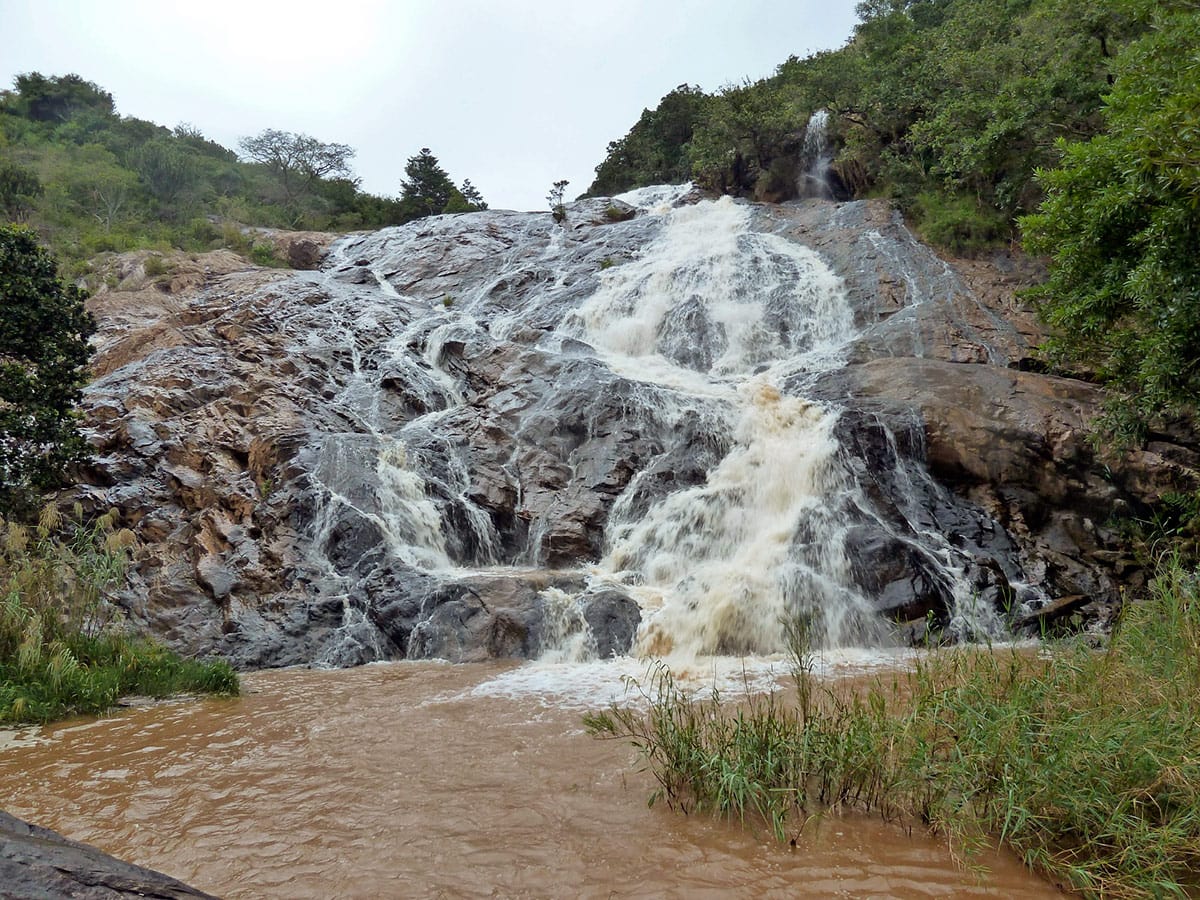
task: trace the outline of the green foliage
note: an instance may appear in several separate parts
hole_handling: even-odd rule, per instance
[[[17,75],[15,82],[15,95],[5,98],[5,107],[35,121],[60,123],[86,112],[103,117],[115,115],[115,110],[112,95],[75,74],[46,77],[37,72]]]
[[[402,183],[400,203],[403,221],[434,215],[478,211],[487,209],[487,205],[477,188],[467,178],[460,189],[456,187],[429,148],[422,148],[418,154],[408,158],[405,168],[406,176]]]
[[[610,196],[638,186],[687,181],[691,175],[691,164],[687,146],[709,98],[698,88],[683,84],[665,96],[654,110],[644,110],[638,121],[625,137],[608,145],[606,158],[596,169],[596,177],[585,196]]]
[[[429,148],[422,148],[418,154],[409,158],[405,167],[406,178],[402,181],[401,194],[401,201],[412,209],[414,218],[440,214],[445,209],[455,188],[453,183]]]
[[[247,159],[263,166],[273,176],[282,192],[282,201],[297,211],[296,222],[302,217],[297,203],[310,195],[319,180],[329,176],[347,178],[350,174],[349,161],[354,155],[354,150],[347,145],[321,142],[310,136],[268,128],[256,136],[242,139],[238,144]]]
[[[47,721],[75,714],[105,712],[123,695],[136,694],[160,697],[186,690],[235,695],[239,690],[237,674],[224,662],[185,661],[159,645],[127,634],[103,593],[122,578],[134,538],[130,531],[116,528],[115,509],[86,527],[77,521],[64,521],[53,506],[45,508],[36,527],[0,521],[0,723]]]
[[[1022,220],[1027,248],[1054,256],[1049,281],[1034,293],[1048,322],[1059,329],[1051,349],[1059,361],[1092,368],[1121,395],[1110,409],[1109,425],[1115,432],[1137,435],[1155,417],[1178,409],[1193,410],[1200,399],[1200,172],[1200,64],[1195,48],[1200,45],[1200,16],[1191,2],[1155,3],[1151,31],[1121,52],[1114,69],[1114,82],[1103,111],[1106,131],[1083,143],[1060,142],[1061,164],[1038,173],[1048,195],[1039,212]]]
[[[554,183],[547,195],[547,199],[554,222],[560,224],[566,220],[567,214],[564,202],[564,194],[569,181],[565,180],[559,180]]]
[[[1150,3],[1134,0],[873,0],[858,5],[860,20],[852,40],[840,50],[783,62],[771,77],[726,88],[709,97],[684,85],[642,116],[625,138],[611,144],[589,193],[593,195],[690,177],[709,190],[778,201],[796,196],[806,125],[814,110],[831,112],[830,131],[838,152],[831,168],[840,194],[861,197],[872,193],[890,197],[920,226],[927,211],[937,216],[927,233],[946,236],[947,246],[971,249],[1010,238],[1013,217],[1033,211],[1042,197],[1033,172],[1056,161],[1055,138],[1088,139],[1102,127],[1099,111],[1113,56],[1148,28]],[[949,199],[942,204],[929,198],[944,193]]]
[[[182,195],[197,184],[201,176],[201,165],[198,156],[189,148],[176,139],[156,138],[141,146],[132,156],[133,165],[147,190],[157,199],[164,209],[178,215],[184,214],[176,204]]]
[[[145,259],[143,263],[143,270],[146,276],[153,278],[157,278],[167,274],[170,268],[161,254],[152,254]]]
[[[1200,886],[1200,575],[1168,559],[1144,602],[1126,607],[1105,653],[1079,645],[1059,645],[1037,658],[1011,650],[962,649],[937,651],[924,658],[913,673],[876,681],[865,689],[821,683],[800,633],[793,668],[797,691],[794,700],[772,693],[732,706],[718,696],[694,700],[661,666],[650,681],[648,712],[627,705],[584,718],[593,734],[631,740],[660,784],[654,796],[679,809],[765,822],[781,840],[802,829],[807,817],[829,810],[855,809],[906,822],[920,820],[965,852],[998,843],[1019,855],[1027,865],[1094,897],[1185,896]]]
[[[23,221],[32,209],[36,198],[44,192],[41,182],[33,172],[10,162],[0,161],[0,212],[5,220],[18,222]]]
[[[261,266],[278,268],[287,265],[279,257],[274,246],[269,243],[256,242],[251,244],[249,251],[249,258],[256,264]]]
[[[469,208],[467,211],[480,211],[488,209],[488,205],[477,188],[471,183],[470,179],[465,179],[463,182],[459,192]]]
[[[972,256],[993,246],[1009,235],[1010,221],[997,209],[977,204],[973,197],[953,194],[927,191],[916,196],[914,207],[921,235],[927,241],[960,256]]]
[[[85,380],[89,354],[88,339],[96,327],[84,307],[84,296],[78,288],[60,281],[54,257],[38,245],[34,232],[18,226],[0,226],[0,514],[9,515],[25,510],[35,495],[60,484],[68,464],[85,458],[87,448],[77,429],[73,410]]]
[[[399,199],[363,193],[348,170],[351,148],[281,131],[268,131],[245,142],[259,156],[250,162],[239,162],[237,154],[204,137],[194,126],[183,124],[171,130],[147,121],[115,115],[110,94],[76,76],[49,79],[34,73],[16,78],[17,90],[0,93],[0,211],[6,218],[28,222],[72,271],[84,272],[84,261],[98,253],[153,247],[205,250],[221,246],[222,228],[207,220],[225,218],[243,226],[347,230],[401,224],[417,215]],[[466,181],[459,193],[470,209],[487,208],[477,190]]]

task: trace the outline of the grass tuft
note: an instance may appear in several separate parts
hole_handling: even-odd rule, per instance
[[[104,592],[122,579],[133,542],[131,532],[116,528],[118,515],[114,509],[87,526],[63,519],[56,509],[46,508],[35,527],[0,520],[0,723],[45,722],[75,714],[100,713],[112,707],[120,697],[132,694],[161,697],[183,692],[237,694],[239,677],[227,663],[185,660],[155,642],[127,633],[114,607],[105,600]]]

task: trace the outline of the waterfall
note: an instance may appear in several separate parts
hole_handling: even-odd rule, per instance
[[[829,178],[829,168],[832,161],[832,155],[828,135],[829,113],[826,109],[820,109],[812,114],[806,126],[802,148],[801,171],[797,184],[798,196],[804,198],[832,199],[834,195],[833,188]]]
[[[618,501],[611,514],[601,571],[631,590],[649,615],[639,640],[640,651],[653,654],[769,653],[783,649],[782,620],[799,613],[810,617],[820,640],[832,645],[875,640],[882,635],[867,600],[853,588],[843,547],[845,525],[830,498],[847,489],[832,428],[838,411],[780,390],[782,377],[817,374],[842,364],[842,350],[856,333],[842,283],[812,251],[773,235],[753,232],[750,210],[727,197],[673,210],[657,240],[637,260],[606,273],[600,289],[566,322],[569,332],[594,346],[613,371],[661,390],[661,403],[695,411],[726,426],[733,446],[702,484],[666,495],[646,511]]]
[[[410,653],[450,656],[483,643],[492,654],[526,653],[565,663],[625,650],[642,655],[772,654],[785,649],[785,620],[804,617],[815,640],[828,647],[879,646],[895,639],[882,610],[912,621],[935,609],[956,633],[974,637],[1002,632],[987,583],[967,573],[983,550],[961,535],[944,536],[926,501],[953,506],[890,431],[869,463],[860,444],[890,425],[856,435],[864,414],[818,389],[841,371],[861,334],[845,286],[818,253],[785,236],[770,213],[728,197],[708,201],[684,185],[643,189],[623,196],[641,212],[614,222],[609,199],[572,207],[563,226],[532,214],[490,212],[434,219],[340,242],[301,308],[305,330],[289,348],[319,401],[308,443],[297,461],[311,492],[299,523],[308,531],[312,582],[323,603],[342,603],[343,623],[315,658],[336,665]],[[812,172],[827,164],[826,119],[818,113],[808,129]],[[1000,564],[1015,585],[1019,564]]]

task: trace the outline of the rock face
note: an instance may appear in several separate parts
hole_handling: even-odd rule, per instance
[[[142,544],[124,604],[129,614],[187,653],[220,653],[241,666],[360,663],[378,659],[618,655],[642,649],[778,650],[780,613],[813,610],[831,643],[887,639],[880,615],[903,622],[934,620],[961,636],[996,632],[1068,595],[1110,604],[1130,575],[1107,524],[1114,513],[1139,508],[1197,467],[1193,452],[1168,443],[1098,466],[1084,429],[1099,400],[1095,388],[1022,370],[1037,329],[1011,298],[1022,264],[950,266],[919,244],[882,204],[813,202],[757,208],[661,189],[630,198],[574,204],[560,226],[547,215],[497,211],[433,218],[374,234],[292,240],[298,271],[261,270],[222,254],[195,259],[177,289],[135,279],[90,301],[100,325],[95,380],[86,393],[87,428],[97,456],[77,497],[93,510],[117,507]]]
[[[49,897],[65,897],[101,900],[120,898],[161,898],[165,900],[184,900],[188,898],[215,898],[165,875],[118,860],[89,845],[69,840],[56,833],[0,812],[0,894],[13,900],[38,900]]]

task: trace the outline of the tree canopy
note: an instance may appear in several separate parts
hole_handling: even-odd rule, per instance
[[[0,220],[29,223],[73,273],[82,273],[87,260],[104,251],[122,251],[148,246],[168,246],[197,251],[226,245],[244,251],[242,232],[225,224],[336,230],[381,227],[406,221],[399,199],[362,192],[347,168],[354,151],[342,144],[325,144],[307,136],[275,131],[276,141],[262,141],[263,161],[241,162],[236,153],[205,137],[198,128],[184,123],[170,129],[142,119],[118,116],[109,93],[76,75],[48,77],[33,72],[14,79],[14,89],[0,93]]]
[[[486,209],[487,205],[478,191],[468,179],[464,181],[461,189],[457,187],[429,148],[422,148],[418,153],[407,160],[405,167],[406,176],[401,183],[401,204],[407,220],[446,213],[468,212]]]
[[[356,154],[353,149],[343,144],[322,142],[308,135],[267,128],[257,136],[242,139],[238,144],[247,159],[264,166],[275,176],[282,190],[284,202],[291,205],[311,193],[316,182],[325,177],[350,177],[349,161]]]
[[[683,85],[641,116],[628,135],[610,145],[589,193],[613,193],[658,181],[691,179],[712,190],[774,201],[796,196],[806,123],[815,111],[826,110],[835,151],[831,175],[846,197],[884,196],[895,202],[924,238],[950,252],[969,255],[1018,240],[1020,221],[1027,249],[1051,257],[1050,280],[1035,293],[1046,319],[1058,332],[1048,349],[1073,372],[1091,372],[1119,391],[1111,423],[1136,432],[1161,413],[1195,409],[1200,402],[1200,55],[1200,6],[1187,0],[864,0],[853,37],[842,49],[783,62],[772,76],[705,95]]]
[[[78,288],[59,279],[55,259],[39,245],[33,232],[20,226],[0,226],[0,512],[7,517],[24,512],[38,493],[61,484],[67,464],[85,457],[87,447],[77,430],[74,408],[86,379],[86,366],[90,353],[88,341],[95,325],[84,307],[84,296]]]
[[[1059,141],[1060,165],[1037,173],[1048,194],[1039,212],[1021,220],[1028,249],[1053,256],[1050,278],[1036,293],[1046,318],[1059,331],[1051,346],[1059,358],[1075,365],[1091,366],[1121,394],[1110,414],[1110,425],[1137,433],[1157,414],[1200,405],[1200,53],[1200,17],[1192,3],[1158,3],[1149,32],[1122,51],[1113,69],[1113,86],[1102,111],[1105,131],[1084,142]]]

